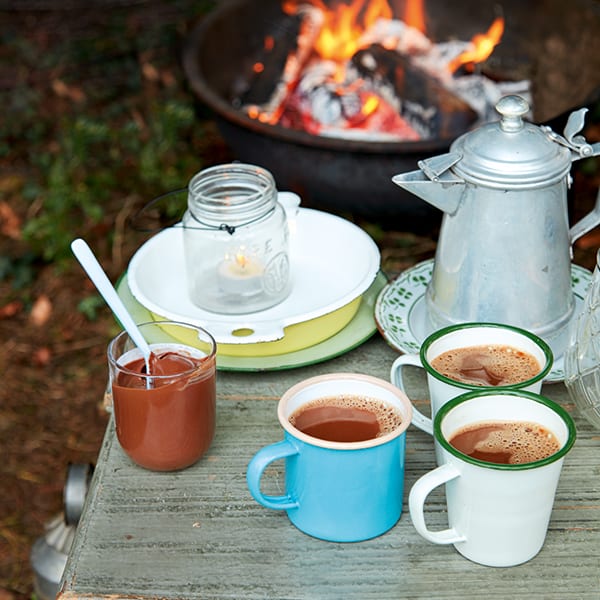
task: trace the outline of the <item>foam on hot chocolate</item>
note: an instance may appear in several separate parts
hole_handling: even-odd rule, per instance
[[[443,353],[431,361],[432,368],[450,379],[469,384],[485,386],[500,386],[511,385],[529,380],[537,375],[541,370],[540,364],[534,356],[521,350],[505,345],[481,345],[454,349]]]
[[[361,441],[383,436],[392,432],[402,424],[402,418],[399,412],[392,406],[377,399],[361,395],[341,394],[314,399],[301,406],[289,417],[289,421],[293,426],[309,435],[332,441]]]
[[[554,434],[546,428],[536,423],[520,421],[508,422],[487,422],[471,424],[462,428],[453,434],[449,440],[452,445],[461,452],[477,459],[500,464],[522,464],[541,460],[557,452],[560,448],[560,444]]]

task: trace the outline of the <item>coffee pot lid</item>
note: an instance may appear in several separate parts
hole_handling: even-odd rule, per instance
[[[493,187],[520,188],[532,188],[552,184],[560,180],[569,172],[572,160],[570,150],[556,142],[548,133],[548,128],[542,128],[527,122],[522,118],[529,112],[529,105],[525,99],[516,95],[509,95],[500,99],[495,108],[501,116],[500,121],[487,124],[456,139],[451,146],[450,151],[462,156],[452,169],[467,181]]]

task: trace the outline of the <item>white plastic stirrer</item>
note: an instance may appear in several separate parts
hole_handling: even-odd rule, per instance
[[[146,373],[150,375],[150,360],[151,349],[141,333],[137,325],[126,308],[106,274],[87,243],[79,237],[71,243],[71,248],[74,254],[104,299],[124,328],[134,343],[142,353],[146,367]],[[151,381],[148,377],[146,386],[151,387]]]

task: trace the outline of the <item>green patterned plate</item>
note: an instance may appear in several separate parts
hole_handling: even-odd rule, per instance
[[[390,346],[403,353],[418,353],[422,342],[427,336],[425,293],[432,274],[434,261],[431,259],[417,264],[403,272],[380,292],[375,305],[375,319],[378,329]],[[579,265],[571,265],[572,287],[576,302],[575,315],[582,303],[591,280],[592,273]],[[549,383],[562,381],[564,377],[562,355],[556,359],[552,370],[545,381]]]

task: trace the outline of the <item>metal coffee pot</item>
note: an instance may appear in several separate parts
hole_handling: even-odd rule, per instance
[[[419,161],[419,170],[394,176],[393,182],[444,211],[431,280],[426,291],[427,328],[431,331],[451,324],[469,321],[496,321],[523,327],[542,337],[559,357],[566,346],[568,325],[576,309],[571,279],[572,244],[579,237],[600,223],[600,200],[593,211],[569,229],[567,205],[567,190],[572,180],[569,173],[572,161],[600,154],[600,144],[588,144],[579,133],[583,128],[586,108],[570,114],[562,137],[546,126],[537,126],[524,121],[530,105],[520,96],[504,96],[496,105],[501,121],[487,124],[456,139],[446,154]]]

